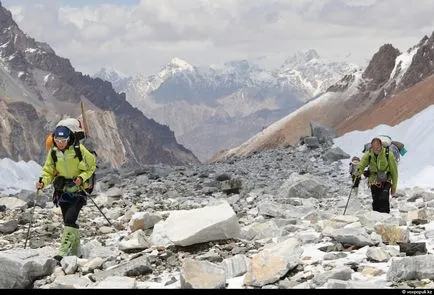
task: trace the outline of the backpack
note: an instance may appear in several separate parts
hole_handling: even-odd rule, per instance
[[[55,128],[61,126],[67,127],[71,132],[69,145],[73,145],[75,151],[75,155],[81,162],[83,158],[80,148],[80,141],[85,138],[85,134],[80,121],[74,118],[69,118],[59,121]],[[54,145],[54,133],[52,133],[47,136],[46,143],[46,148],[50,147],[49,148],[52,159],[55,165],[57,159],[56,151],[52,148]],[[89,183],[89,187],[85,190],[89,194],[91,194],[94,188],[96,181],[95,171],[90,178],[86,181]],[[89,150],[96,158],[97,154],[95,150]],[[51,146],[49,145],[51,141]]]
[[[389,152],[392,151],[394,155],[396,162],[399,163],[401,156],[405,155],[407,151],[404,146],[404,144],[398,141],[394,141],[390,136],[384,135],[375,136],[381,140],[383,147],[385,147],[386,151],[386,157],[388,161],[389,159]],[[366,143],[362,151],[364,153],[369,150],[371,150],[371,143]],[[370,158],[369,161],[370,163]]]

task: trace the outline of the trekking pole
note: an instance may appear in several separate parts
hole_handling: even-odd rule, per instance
[[[81,187],[82,190],[86,195],[93,203],[104,217],[110,225],[111,226],[115,228],[115,229],[117,228],[113,226],[113,225],[105,215],[93,199],[88,192],[85,191],[83,187]]]
[[[352,181],[352,186],[350,191],[346,205],[344,210],[343,215],[345,215],[347,209],[347,205],[348,206],[351,195],[354,188],[355,182],[357,181],[357,177],[356,176],[353,182]]]
[[[30,230],[33,220],[34,208],[35,210],[36,204],[36,200],[38,197],[39,193],[39,189],[37,189],[35,198],[34,199],[33,203],[33,207],[31,211],[31,216],[28,228],[25,242],[24,249],[26,249],[27,243],[27,242],[29,239],[30,234]],[[42,181],[42,177],[40,177],[39,180],[40,183]]]
[[[353,190],[353,186],[350,191],[346,205],[344,210],[343,215],[345,215],[349,201]]]

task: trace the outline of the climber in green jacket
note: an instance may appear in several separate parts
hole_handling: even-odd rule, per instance
[[[397,164],[393,152],[389,152],[388,148],[383,147],[381,139],[377,138],[373,138],[371,142],[372,148],[364,153],[357,169],[357,177],[360,178],[362,174],[368,177],[368,184],[370,185],[373,202],[372,205],[374,211],[390,213],[390,206],[389,197],[394,195],[396,193],[398,178],[398,171]],[[367,175],[363,173],[366,167],[368,167],[368,171]]]
[[[74,133],[66,127],[62,126],[58,126],[54,133],[54,147],[49,151],[42,169],[41,177],[41,181],[36,183],[36,189],[42,189],[52,183],[54,187],[53,201],[55,205],[61,207],[64,225],[64,230],[61,239],[61,243],[59,253],[55,258],[59,260],[64,256],[73,255],[77,255],[77,251],[80,243],[79,227],[76,222],[81,209],[86,203],[86,194],[82,191],[89,186],[88,181],[96,169],[96,160],[93,154],[87,150],[85,146],[81,144],[75,144]],[[82,157],[78,157],[74,145],[79,149]]]

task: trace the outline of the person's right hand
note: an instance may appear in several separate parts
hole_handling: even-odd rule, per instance
[[[36,183],[36,189],[39,190],[43,188],[44,187],[44,183],[39,181],[37,182]]]

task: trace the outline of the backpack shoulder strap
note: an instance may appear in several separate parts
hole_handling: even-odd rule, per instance
[[[76,156],[79,159],[80,163],[83,159],[80,147],[80,144],[75,144],[74,147],[75,152]]]
[[[82,155],[79,145],[74,145],[75,155],[79,160],[80,161],[82,161],[83,158]],[[57,161],[57,157],[56,150],[52,149],[51,149],[50,153],[54,163],[58,162]]]
[[[57,161],[57,157],[56,150],[52,148],[50,152],[53,162],[56,163]]]

